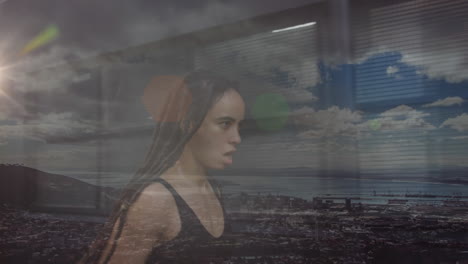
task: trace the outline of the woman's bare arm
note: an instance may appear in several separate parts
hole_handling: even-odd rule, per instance
[[[119,221],[115,224],[108,244],[104,250],[99,263],[111,264],[136,263],[134,264],[144,263],[154,247],[158,245],[174,238],[180,230],[180,219],[175,201],[170,192],[162,185],[158,183],[154,183],[145,188],[138,199],[132,205],[129,209],[119,238],[117,239],[115,248],[112,252],[112,243],[118,231]],[[110,253],[111,257],[107,257]]]

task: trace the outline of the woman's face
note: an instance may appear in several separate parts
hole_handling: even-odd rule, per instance
[[[243,100],[237,91],[230,89],[218,100],[208,112],[203,122],[200,127],[191,139],[188,144],[193,156],[198,163],[206,169],[222,169],[233,163],[232,154],[236,149],[236,145],[241,142],[239,131],[239,124],[244,120],[245,105]]]

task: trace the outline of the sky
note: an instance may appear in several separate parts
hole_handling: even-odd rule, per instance
[[[365,173],[385,171],[418,170],[419,176],[433,170],[450,169],[454,170],[467,169],[468,122],[468,55],[463,44],[468,40],[466,11],[468,7],[462,0],[445,3],[434,1],[415,1],[369,10],[369,27],[361,27],[357,22],[350,25],[355,56],[344,64],[321,54],[317,42],[310,41],[319,37],[320,23],[303,29],[278,33],[264,32],[243,38],[211,45],[197,53],[199,66],[208,65],[235,76],[244,85],[252,88],[245,93],[252,103],[263,93],[281,94],[288,103],[288,121],[284,128],[273,133],[266,131],[245,137],[235,159],[235,168],[272,168],[305,167],[316,170],[358,171]],[[6,36],[0,43],[0,65],[4,65],[0,82],[0,157],[5,163],[21,163],[47,171],[61,172],[75,175],[95,173],[100,167],[103,173],[132,172],[138,167],[148,146],[148,134],[152,125],[139,101],[140,92],[151,78],[155,67],[146,65],[121,65],[107,69],[102,80],[88,72],[66,67],[43,69],[47,66],[92,57],[98,54],[143,44],[179,34],[306,4],[313,1],[260,1],[212,2],[174,1],[119,1],[108,2],[84,1],[18,1],[7,0],[0,3],[0,29]],[[97,99],[99,81],[112,92],[107,99],[110,132],[103,143],[93,137],[102,126],[97,110],[103,102]],[[25,54],[20,53],[39,33],[51,25],[56,27],[58,33],[53,40]],[[136,126],[147,126],[147,134],[125,137],[114,131],[128,131]],[[104,154],[107,164],[101,164]]]
[[[277,0],[267,1],[218,1],[186,1],[181,0],[171,1],[167,0],[151,1],[144,0],[130,1],[119,0],[111,1],[76,0],[65,1],[44,0],[46,1],[3,0],[0,5],[0,32],[7,36],[1,43],[2,55],[5,60],[16,61],[15,54],[24,45],[48,25],[57,25],[60,31],[59,38],[46,48],[38,50],[26,59],[31,59],[32,55],[44,54],[51,49],[61,50],[60,56],[86,56],[108,51],[121,49],[212,26],[240,20],[258,15],[303,5],[314,2],[313,0],[297,0],[285,2]]]

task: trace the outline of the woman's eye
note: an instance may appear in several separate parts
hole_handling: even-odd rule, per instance
[[[226,128],[230,126],[231,122],[229,121],[225,121],[221,123],[221,126],[224,128]]]

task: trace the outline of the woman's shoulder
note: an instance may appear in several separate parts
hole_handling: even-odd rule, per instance
[[[127,222],[139,223],[139,225],[144,226],[159,234],[167,236],[167,239],[173,239],[180,231],[181,227],[181,223],[176,202],[171,192],[162,184],[158,182],[153,182],[143,189],[143,190],[135,202],[129,209],[128,217],[130,221]]]

